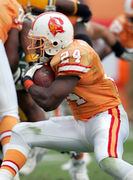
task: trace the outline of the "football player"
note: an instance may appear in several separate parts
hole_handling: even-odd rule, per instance
[[[73,27],[69,19],[63,14],[55,12],[42,14],[33,22],[32,30],[29,34],[29,38],[31,39],[31,44],[28,48],[30,52],[33,51],[37,53],[36,59],[48,57],[50,65],[56,75],[56,78],[49,88],[40,87],[34,84],[32,79],[34,72],[42,66],[42,63],[36,63],[24,74],[23,81],[25,87],[37,104],[46,111],[54,110],[66,97],[72,112],[73,116],[53,117],[46,121],[31,123],[27,122],[17,124],[12,131],[12,136],[9,149],[7,150],[2,163],[0,171],[0,178],[3,180],[11,180],[14,176],[24,164],[31,149],[31,147],[39,146],[60,151],[70,151],[87,152],[94,151],[96,160],[101,168],[106,172],[117,179],[126,180],[132,180],[133,174],[133,166],[122,159],[123,149],[123,144],[128,137],[129,129],[128,117],[121,103],[116,85],[113,79],[105,74],[99,57],[95,51],[85,41],[72,39],[74,36]]]
[[[32,61],[31,56],[34,56],[34,54],[30,55],[29,54],[27,50],[27,47],[29,43],[27,39],[27,35],[32,25],[32,21],[34,20],[34,16],[30,16],[32,15],[36,15],[40,14],[41,11],[49,11],[49,9],[52,9],[54,12],[55,10],[54,8],[56,4],[56,10],[58,11],[66,13],[67,15],[72,14],[69,17],[75,28],[75,30],[78,30],[78,27],[82,27],[82,32],[78,33],[78,31],[75,31],[76,38],[82,38],[86,40],[86,42],[88,38],[88,34],[85,27],[84,22],[87,22],[91,17],[91,13],[87,5],[83,4],[79,4],[77,0],[67,1],[64,2],[59,0],[55,1],[37,1],[39,2],[33,1],[28,1],[31,3],[27,3],[27,1],[24,1],[18,0],[23,6],[26,11],[26,13],[28,9],[31,13],[31,15],[27,15],[23,24],[23,28],[21,32],[20,38],[21,40],[21,44],[24,50],[26,56],[26,60],[29,64]],[[85,166],[85,164],[86,160],[88,162],[84,157],[88,157],[83,155],[79,154],[81,155],[73,156],[72,155],[73,158],[71,159],[82,159],[83,156],[82,164],[78,164],[78,160],[77,162],[77,166],[76,168],[74,167],[73,175],[70,177],[75,176],[75,172],[77,173],[75,169],[78,167],[77,171],[79,171],[79,166]],[[88,175],[85,167],[84,169],[85,169],[83,173],[85,177],[85,173],[86,175],[86,180],[88,180]],[[75,163],[70,163],[73,165],[75,165]],[[72,165],[71,168],[68,170],[72,169]],[[19,73],[17,76],[19,77]],[[71,179],[75,180],[74,178]],[[16,75],[18,71],[17,70]],[[57,112],[57,111],[58,110],[54,111]],[[79,17],[80,15],[80,19]],[[85,33],[86,31],[86,35]]]
[[[89,21],[92,16],[92,14],[89,8],[86,4],[82,3],[81,3],[77,0],[65,0],[67,1],[58,0],[54,1],[56,0],[47,1],[41,0],[37,1],[33,0],[18,0],[18,2],[22,5],[25,10],[26,14],[26,18],[23,25],[23,32],[21,33],[22,39],[21,37],[22,41],[21,44],[26,56],[26,60],[28,63],[32,61],[33,61],[33,57],[31,60],[31,56],[35,56],[33,55],[29,55],[27,49],[27,45],[28,47],[29,43],[27,39],[27,35],[29,31],[29,29],[31,29],[32,24],[32,20],[34,20],[34,15],[35,17],[38,15],[42,12],[51,10],[66,13],[64,14],[68,15],[71,21],[74,26],[75,30],[75,38],[82,39],[89,41],[88,36],[88,34],[86,30],[85,25],[84,23]],[[29,12],[27,15],[27,11]],[[80,30],[81,28],[82,30],[82,31]]]
[[[86,24],[86,28],[88,32],[89,37],[91,38],[92,42],[94,42],[94,47],[95,49],[102,59],[113,51],[114,52],[116,56],[120,58],[128,61],[132,61],[133,57],[133,53],[127,49],[127,46],[121,42],[121,40],[117,38],[114,34],[112,30],[109,29],[103,25],[97,23],[92,21],[90,21]],[[103,51],[103,47],[99,48],[99,46],[95,46],[95,41],[97,40],[103,40],[104,42],[104,46],[106,46],[106,48],[104,52],[102,54],[101,51]]]
[[[1,58],[0,63],[0,93],[1,91],[0,100],[0,137],[2,148],[3,154],[5,154],[6,150],[7,150],[11,135],[11,130],[15,124],[16,125],[19,121],[18,110],[18,106],[16,92],[13,79],[11,69],[8,60],[4,45],[6,44],[6,41],[10,41],[12,38],[12,43],[13,43],[12,47],[10,47],[12,50],[12,56],[9,58],[11,59],[15,58],[15,62],[16,60],[17,45],[18,39],[18,34],[21,29],[23,18],[23,10],[21,6],[15,1],[17,0],[6,0],[0,2],[1,13],[0,14],[0,25],[1,29],[0,34],[0,54]],[[19,179],[19,177],[15,177],[15,179]]]
[[[52,116],[60,116],[64,114],[64,108],[62,111],[62,106],[54,111],[47,113],[42,110],[33,100],[30,95],[25,89],[21,82],[21,76],[24,72],[27,66],[26,59],[25,61],[25,56],[23,52],[21,46],[19,49],[19,58],[20,58],[19,62],[19,66],[15,74],[13,75],[16,87],[18,100],[19,108],[20,121],[24,121],[33,122],[41,121],[46,119],[46,117],[48,118]],[[80,176],[81,180],[84,178],[84,180],[88,180],[89,179],[87,171],[87,166],[90,160],[90,156],[86,154],[84,154],[78,153],[77,156],[75,152],[70,153],[70,154],[69,169],[72,180],[77,180],[76,174],[79,174],[80,171]],[[45,155],[48,151],[47,149],[41,148],[33,148],[29,154],[28,158],[25,165],[24,165],[22,169],[21,167],[20,174],[25,175],[27,175],[33,172],[39,163],[41,159],[41,157]],[[67,107],[67,106],[65,103],[65,112]],[[36,116],[34,115],[35,113],[36,115]],[[60,111],[61,108],[61,113]],[[76,160],[76,164],[75,162]],[[82,160],[82,164],[81,162]]]
[[[124,12],[114,19],[110,27],[110,30],[116,37],[126,49],[132,53],[133,51],[133,5],[133,1],[131,0],[125,0],[124,7]],[[126,72],[121,75],[123,81],[120,82],[120,86],[122,90],[127,91],[127,82],[129,87],[129,88],[128,92],[125,93],[126,97],[124,99],[128,98],[129,106],[127,109],[128,111],[129,119],[132,123],[132,114],[133,104],[132,100],[133,96],[132,89],[133,91],[132,80],[132,68],[133,68],[132,64],[133,63],[129,64],[125,62],[124,62],[120,59],[119,63],[121,66],[121,68],[126,67],[123,71]]]

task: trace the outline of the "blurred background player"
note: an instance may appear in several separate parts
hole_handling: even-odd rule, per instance
[[[17,0],[7,0],[3,1],[0,1],[0,6],[1,10],[0,17],[0,29],[1,27],[0,36],[0,57],[1,55],[0,62],[0,89],[1,94],[0,99],[0,137],[2,148],[3,154],[5,154],[6,150],[7,150],[11,135],[11,130],[15,124],[16,125],[19,122],[18,107],[16,92],[13,79],[11,69],[8,60],[4,45],[5,45],[6,41],[10,41],[13,37],[13,39],[12,43],[16,42],[16,47],[15,45],[13,46],[12,44],[12,55],[10,58],[16,61],[17,55],[16,57],[17,52],[18,38],[18,34],[21,29],[23,20],[23,10],[21,6],[15,1]],[[18,176],[14,178],[17,180],[20,178]]]
[[[110,26],[110,30],[116,37],[121,43],[128,51],[133,52],[133,1],[131,0],[125,0],[124,5],[124,13],[115,18],[111,25]],[[127,111],[129,116],[129,120],[132,122],[133,120],[132,115],[133,104],[132,99],[133,99],[132,95],[133,90],[132,75],[132,71],[133,63],[124,62],[120,59],[119,58],[119,63],[121,75],[121,78],[119,82],[118,86],[122,94],[122,99],[126,106],[125,107]]]
[[[127,50],[126,48],[115,36],[106,26],[100,24],[93,21],[89,21],[86,25],[86,29],[90,38],[91,38],[93,45],[94,48],[101,58],[102,59],[103,59],[113,51],[117,57],[118,57],[127,61],[132,61],[133,55],[133,53]]]

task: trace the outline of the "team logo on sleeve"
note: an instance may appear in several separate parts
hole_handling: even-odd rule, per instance
[[[50,19],[48,24],[50,32],[51,32],[55,37],[57,33],[64,33],[65,31],[63,29],[63,25],[64,23],[62,19],[57,17],[54,17]]]

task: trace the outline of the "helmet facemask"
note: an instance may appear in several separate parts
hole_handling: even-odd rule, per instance
[[[48,58],[45,56],[45,50],[51,47],[52,46],[52,42],[51,44],[50,42],[46,37],[37,35],[32,35],[31,32],[31,30],[28,36],[28,39],[31,41],[29,46],[27,48],[29,52],[30,55],[35,54],[35,55],[34,57],[30,57],[35,60],[36,58],[36,62],[38,59],[42,59],[40,60],[44,61]]]

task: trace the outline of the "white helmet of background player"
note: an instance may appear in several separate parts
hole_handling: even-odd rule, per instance
[[[127,30],[128,31],[131,33],[133,33],[133,0],[125,0],[124,9],[124,11],[126,18],[125,26],[126,25],[125,27]]]
[[[133,0],[125,0],[124,9],[125,13],[128,15],[133,17]]]
[[[46,12],[48,13],[43,13],[37,17],[33,23],[32,29],[29,33],[29,37],[31,40],[31,44],[28,48],[29,51],[34,50],[38,51],[39,48],[39,52],[40,56],[41,57],[45,56],[45,53],[51,56],[52,55],[56,55],[58,52],[66,47],[73,41],[74,33],[73,27],[70,21],[64,14],[56,12]]]

